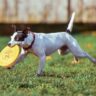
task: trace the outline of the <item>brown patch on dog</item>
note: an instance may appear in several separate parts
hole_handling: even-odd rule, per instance
[[[68,51],[68,47],[66,45],[62,47],[59,49],[61,55],[63,55],[67,53]]]

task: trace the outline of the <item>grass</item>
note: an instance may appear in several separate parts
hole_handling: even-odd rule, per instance
[[[34,56],[31,54],[29,54],[25,60],[17,65],[16,65],[15,69],[11,70],[3,69],[5,68],[0,67],[0,96],[96,96],[96,66],[91,63],[88,59],[81,59],[79,64],[72,64],[71,62],[73,59],[72,53],[65,56],[59,56],[56,51],[51,57],[51,59],[48,59],[46,62],[45,70],[46,74],[46,76],[42,77],[36,77],[36,75],[35,74],[38,67],[38,62],[39,62],[38,58]],[[81,35],[76,35],[78,36],[74,36],[79,42],[79,43],[84,50],[85,50],[93,56],[96,57],[96,37],[92,35],[85,35],[87,36]],[[9,38],[7,37],[0,37],[0,49],[4,48],[9,40]]]

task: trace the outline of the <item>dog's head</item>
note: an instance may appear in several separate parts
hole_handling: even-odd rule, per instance
[[[21,45],[21,44],[25,39],[26,38],[27,38],[29,30],[31,29],[29,28],[27,28],[22,31],[18,31],[14,32],[12,36],[11,35],[11,40],[9,41],[8,46],[12,47],[16,45]]]

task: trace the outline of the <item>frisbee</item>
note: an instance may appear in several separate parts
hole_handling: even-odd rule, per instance
[[[13,66],[17,59],[19,55],[20,51],[20,49],[18,45],[16,45],[13,47],[6,46],[0,53],[0,66],[7,68],[9,68]]]

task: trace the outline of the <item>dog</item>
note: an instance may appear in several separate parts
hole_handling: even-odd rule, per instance
[[[30,52],[31,52],[36,55],[40,59],[40,63],[38,68],[37,73],[38,76],[42,76],[44,73],[44,69],[46,57],[47,56],[58,50],[58,53],[61,55],[63,55],[69,52],[71,52],[76,59],[78,60],[78,58],[87,58],[92,62],[95,64],[96,64],[96,59],[91,56],[86,52],[82,49],[81,48],[75,38],[74,38],[69,34],[72,30],[74,18],[75,16],[75,14],[74,11],[71,17],[70,21],[68,25],[67,30],[66,32],[49,33],[48,34],[42,33],[31,32],[30,28],[26,28],[26,29],[22,31],[18,31],[14,32],[14,33],[11,37],[11,39],[8,44],[8,46],[12,47],[16,45],[19,45],[20,46],[22,50],[21,49],[21,53],[17,61],[15,62],[17,63],[26,57],[26,55]]]

